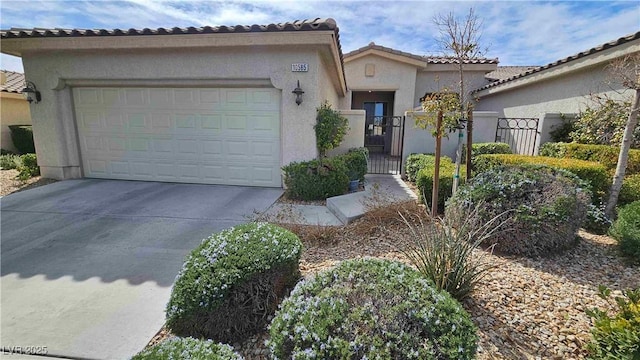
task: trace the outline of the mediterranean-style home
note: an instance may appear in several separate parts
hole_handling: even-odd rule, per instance
[[[428,131],[416,128],[412,119],[420,110],[421,97],[456,85],[457,64],[452,58],[415,55],[373,44],[342,55],[338,28],[334,19],[315,19],[268,25],[113,30],[15,29],[0,31],[3,53],[22,57],[26,76],[41,94],[41,100],[30,105],[39,163],[44,176],[59,179],[80,177],[282,187],[281,167],[293,161],[308,160],[317,156],[314,127],[316,110],[325,100],[349,119],[350,131],[338,152],[365,144],[374,156],[403,159],[411,152],[433,152],[433,141]],[[604,79],[604,68],[611,59],[640,50],[640,32],[542,67],[499,67],[497,59],[475,59],[464,62],[466,86],[477,101],[474,114],[474,142],[496,141],[500,118],[536,118],[537,147],[560,113],[577,113],[592,85]],[[445,142],[444,153],[451,154],[454,140]]]
[[[0,138],[0,148],[14,152],[17,151],[13,143],[9,126],[14,125],[31,125],[31,118],[29,108],[29,104],[21,93],[25,86],[25,79],[24,74],[16,72],[1,70],[0,73]]]

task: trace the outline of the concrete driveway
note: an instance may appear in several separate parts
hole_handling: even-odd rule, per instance
[[[15,347],[45,347],[49,356],[98,359],[126,359],[142,349],[164,323],[164,308],[169,298],[171,286],[187,253],[209,234],[246,221],[256,211],[265,211],[282,193],[281,189],[85,179],[64,181],[6,196],[1,199],[1,346],[9,350]]]

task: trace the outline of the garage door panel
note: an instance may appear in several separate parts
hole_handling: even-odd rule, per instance
[[[212,89],[74,88],[74,99],[85,177],[219,184],[267,186],[281,186],[280,163],[280,92],[274,89]]]
[[[148,107],[149,103],[147,95],[149,92],[144,89],[123,89],[124,97],[124,105],[131,107]]]

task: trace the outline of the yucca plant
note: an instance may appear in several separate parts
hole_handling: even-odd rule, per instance
[[[500,214],[484,224],[476,224],[470,219],[478,219],[475,215],[479,210],[481,206],[479,205],[455,216],[464,216],[464,220],[455,222],[458,226],[454,228],[452,218],[430,218],[430,221],[421,221],[418,225],[414,225],[402,217],[409,230],[409,244],[404,248],[400,250],[425,278],[431,279],[438,290],[445,290],[458,300],[462,300],[470,294],[479,280],[494,266],[488,259],[488,254],[492,253],[493,246],[474,255],[474,250],[479,248],[480,244],[489,241],[492,235],[507,221],[507,212]]]

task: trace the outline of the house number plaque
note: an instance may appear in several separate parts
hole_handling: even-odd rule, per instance
[[[308,64],[306,63],[293,63],[291,66],[291,71],[294,72],[308,72]]]

